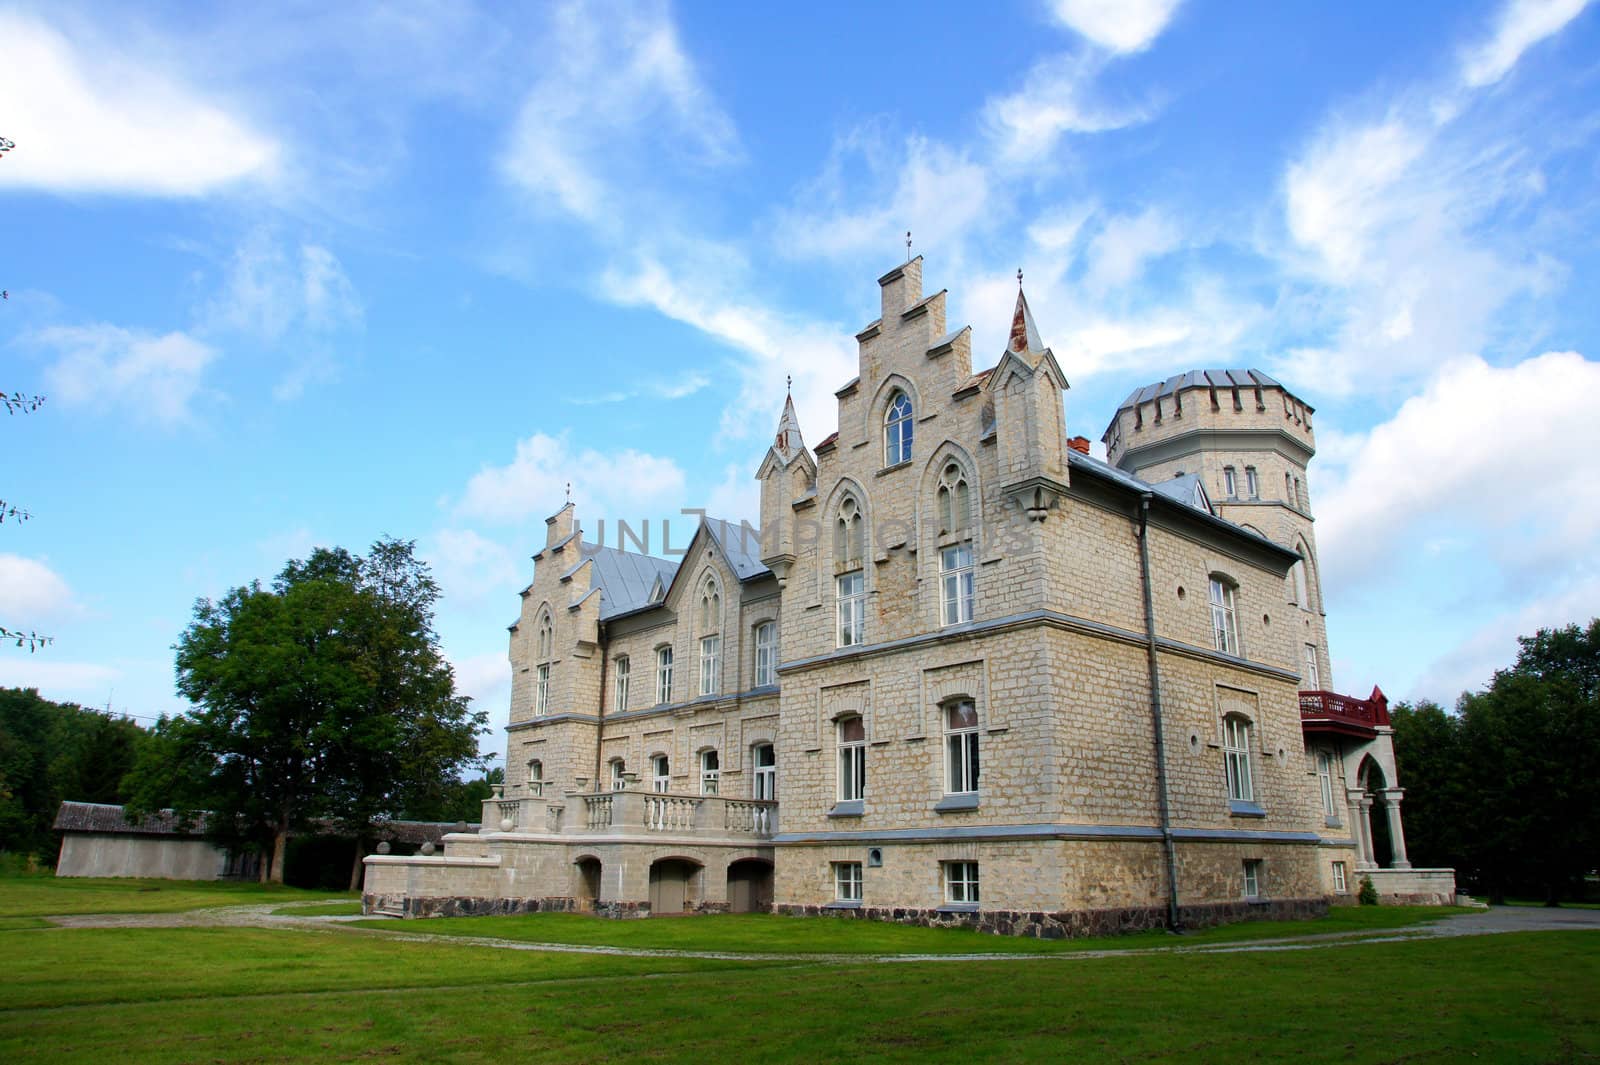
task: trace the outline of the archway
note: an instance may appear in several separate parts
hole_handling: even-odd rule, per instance
[[[731,863],[727,870],[727,894],[730,912],[739,913],[763,913],[770,912],[773,900],[774,868],[772,862],[761,859],[743,859]]]
[[[1386,795],[1387,783],[1382,767],[1369,755],[1363,761],[1358,774],[1358,784],[1364,793],[1364,803],[1367,807],[1364,818],[1364,826],[1368,832],[1371,855],[1375,865],[1380,868],[1391,868],[1394,864],[1394,849],[1390,826],[1390,819]]]
[[[596,857],[583,857],[575,863],[577,884],[575,893],[580,910],[593,911],[599,899],[602,879],[602,863]]]
[[[653,862],[650,868],[649,881],[649,893],[650,911],[652,915],[680,914],[689,911],[696,900],[695,884],[700,868],[696,863],[683,859],[668,858]]]

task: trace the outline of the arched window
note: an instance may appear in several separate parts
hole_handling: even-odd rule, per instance
[[[542,798],[544,782],[542,761],[535,759],[529,761],[527,767],[527,787],[529,795]]]
[[[657,649],[656,656],[657,661],[656,676],[656,695],[658,704],[663,704],[671,701],[673,680],[673,649],[669,646],[664,646]]]
[[[627,709],[630,691],[630,683],[631,665],[629,656],[621,655],[615,661],[615,710],[622,711]]]
[[[978,720],[975,705],[971,700],[961,700],[948,704],[945,708],[946,757],[946,790],[948,794],[977,793],[979,781],[979,741]]]
[[[753,790],[752,797],[757,800],[776,800],[775,755],[775,747],[771,744],[756,745],[753,754],[754,767]]]
[[[550,615],[546,612],[541,614],[538,625],[537,634],[537,661],[547,661],[552,658],[553,644],[553,628]]]
[[[1238,715],[1229,715],[1223,719],[1223,747],[1228,795],[1229,801],[1254,802],[1250,754],[1250,739],[1251,727],[1248,720]]]
[[[713,796],[719,794],[720,780],[720,761],[718,752],[714,749],[708,749],[700,753],[700,794]]]
[[[553,649],[553,626],[548,612],[543,612],[540,617],[537,632],[537,649],[538,661],[535,678],[534,709],[535,716],[542,717],[548,713],[549,707],[551,660]]]
[[[835,557],[838,569],[844,570],[859,567],[864,553],[865,526],[860,506],[854,497],[848,496],[840,503],[835,526]]]
[[[865,593],[862,559],[864,551],[864,519],[859,505],[853,497],[847,496],[840,505],[835,527],[836,585],[836,621],[837,645],[841,647],[856,646],[864,641]]]
[[[840,720],[837,725],[838,755],[838,795],[840,802],[861,802],[864,798],[866,773],[865,764],[866,745],[863,720],[857,715]]]
[[[958,534],[969,528],[972,518],[969,484],[959,463],[951,462],[941,472],[937,492],[937,506],[941,534]]]
[[[1305,561],[1303,557],[1292,565],[1290,574],[1293,602],[1305,610],[1311,609],[1308,597],[1308,592]]]
[[[721,607],[720,589],[714,577],[708,574],[701,590],[701,616],[700,623],[702,633],[716,632],[720,629]]]
[[[913,408],[909,397],[902,391],[896,391],[892,397],[885,414],[885,466],[891,466],[907,461],[912,457],[913,430]]]
[[[1320,790],[1325,819],[1330,822],[1336,821],[1338,814],[1335,798],[1333,765],[1331,756],[1326,751],[1319,751],[1317,755],[1317,764]]]
[[[777,642],[775,622],[767,621],[756,626],[755,638],[754,686],[759,687],[776,685]]]

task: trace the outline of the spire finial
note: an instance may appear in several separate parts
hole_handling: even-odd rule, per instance
[[[909,229],[906,233],[907,262],[910,262],[912,258],[912,234]]]
[[[571,498],[572,486],[570,481],[568,481],[565,486],[566,492],[566,501],[569,505],[571,502]]]
[[[786,375],[786,396],[792,395],[792,375]]]
[[[1020,267],[1017,272],[1017,277],[1019,285],[1019,290],[1022,286],[1023,280],[1023,271]]]

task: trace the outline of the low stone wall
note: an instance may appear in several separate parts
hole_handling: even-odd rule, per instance
[[[1456,883],[1453,869],[1375,869],[1356,872],[1357,886],[1361,877],[1370,876],[1382,902],[1393,905],[1454,905],[1456,900]]]
[[[546,912],[578,912],[580,907],[577,899],[565,897],[528,898],[434,897],[415,897],[386,894],[366,894],[362,897],[363,913],[398,913],[405,918],[510,915]]]
[[[778,905],[774,912],[795,916],[866,919],[933,927],[965,927],[995,934],[1054,939],[1108,936],[1165,928],[1168,922],[1165,907],[1134,907],[1113,909],[1036,912],[994,910],[976,911],[874,907],[849,908],[809,905]],[[1326,915],[1330,906],[1326,898],[1310,898],[1216,903],[1180,907],[1180,919],[1185,928],[1200,928],[1244,920],[1276,920],[1307,919]]]

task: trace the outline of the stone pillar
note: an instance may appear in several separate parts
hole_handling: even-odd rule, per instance
[[[1387,809],[1388,825],[1393,853],[1393,868],[1403,870],[1412,868],[1407,855],[1403,831],[1400,804],[1404,789],[1385,789],[1384,794]]]
[[[1360,870],[1368,869],[1372,867],[1368,859],[1370,832],[1370,827],[1363,816],[1363,793],[1355,790],[1347,790],[1348,821],[1356,846],[1356,856],[1355,869]]]
[[[1370,870],[1378,868],[1372,834],[1371,819],[1371,809],[1374,801],[1364,796],[1359,802],[1361,837],[1361,849],[1363,857],[1363,867]]]

